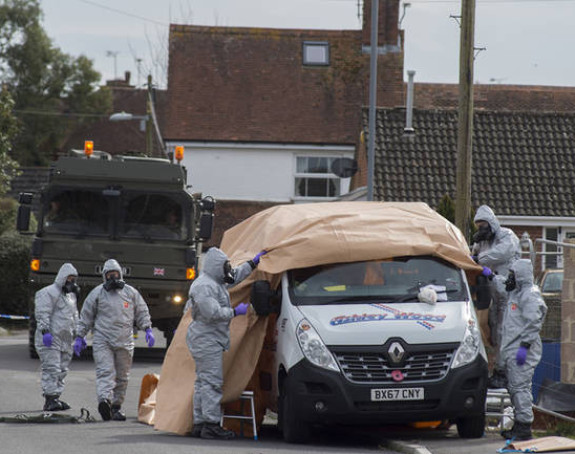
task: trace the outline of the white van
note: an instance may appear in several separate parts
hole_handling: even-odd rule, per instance
[[[277,312],[275,367],[273,380],[276,389],[279,423],[286,441],[298,443],[307,441],[314,425],[341,424],[378,425],[425,421],[453,421],[461,438],[477,438],[483,436],[485,421],[484,409],[487,386],[487,359],[473,305],[465,272],[451,263],[433,256],[404,256],[384,260],[338,263],[285,271],[281,277],[281,285],[273,298],[267,281],[256,281],[253,286],[252,303],[259,314]]]

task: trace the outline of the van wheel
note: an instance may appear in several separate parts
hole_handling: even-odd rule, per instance
[[[483,436],[485,427],[485,414],[482,414],[467,418],[459,418],[456,422],[458,433],[461,438],[480,438]]]
[[[282,387],[279,400],[279,420],[278,424],[282,431],[284,440],[288,443],[304,443],[308,441],[311,435],[311,431],[309,425],[298,417],[293,408],[293,398],[288,394],[289,384],[289,378],[286,378]]]

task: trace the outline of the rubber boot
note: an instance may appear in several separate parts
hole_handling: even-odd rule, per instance
[[[121,411],[121,406],[117,404],[113,404],[111,407],[112,420],[117,421],[125,421],[126,419],[125,413]]]
[[[58,401],[58,396],[54,395],[46,395],[45,398],[45,403],[43,409],[43,411],[47,411],[52,412],[65,410],[62,406],[62,402]]]
[[[532,439],[531,424],[529,423],[522,423],[516,421],[512,429],[510,430],[506,430],[501,432],[502,437],[508,440],[521,441],[528,440]]]
[[[515,441],[521,441],[528,440],[532,439],[531,424],[529,423],[522,423],[516,421],[512,430],[512,436]]]
[[[201,433],[204,426],[203,422],[199,424],[194,424],[192,430],[190,434],[191,437],[195,438],[199,438],[201,437]]]
[[[109,400],[105,399],[98,403],[98,410],[101,416],[104,421],[109,421],[112,417],[111,408],[111,404]]]
[[[235,438],[235,432],[223,428],[218,424],[206,423],[203,427],[200,435],[202,439],[214,439],[227,440]]]
[[[70,405],[65,402],[60,400],[58,396],[56,399],[57,401],[60,405],[62,410],[69,410],[71,408]]]

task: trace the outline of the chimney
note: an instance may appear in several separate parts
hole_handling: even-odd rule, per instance
[[[406,122],[404,130],[404,135],[409,136],[415,133],[412,123],[413,117],[414,79],[415,71],[411,70],[407,70],[408,78],[407,94],[406,105]]]
[[[378,37],[378,46],[391,45],[397,45],[399,38],[399,6],[400,0],[379,0]],[[370,46],[372,0],[364,0],[363,5],[363,16],[362,39],[363,46]]]

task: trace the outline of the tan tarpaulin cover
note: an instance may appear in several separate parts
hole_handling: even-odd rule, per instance
[[[470,259],[468,245],[458,229],[423,203],[339,202],[278,206],[262,211],[225,232],[221,246],[235,266],[251,258],[261,250],[270,251],[262,259],[258,269],[245,281],[231,291],[233,304],[249,300],[251,284],[254,280],[267,279],[273,288],[277,287],[282,272],[291,269],[331,263],[384,259],[396,256],[429,255],[440,257],[472,273],[482,270]],[[186,331],[191,319],[189,312],[182,319],[165,358],[158,385],[155,424],[156,429],[182,434],[189,432],[192,426],[192,402],[195,373],[194,363],[185,343]],[[260,408],[260,418],[263,398],[258,392],[258,371],[269,367],[273,359],[273,346],[268,345],[270,334],[264,345],[268,318],[251,314],[247,317],[235,317],[231,325],[231,350],[224,355],[224,403],[235,400],[248,385],[256,394],[256,403]]]
[[[564,437],[552,436],[530,440],[514,442],[504,448],[507,449],[514,449],[525,452],[546,452],[569,451],[575,451],[575,440]]]

